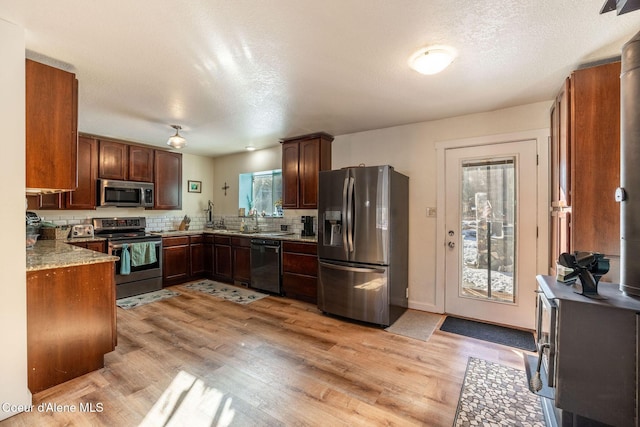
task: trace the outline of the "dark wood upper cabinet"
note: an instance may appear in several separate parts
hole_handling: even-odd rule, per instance
[[[620,61],[599,66],[578,70],[573,73],[571,79],[571,170],[572,242],[573,250],[597,251],[610,255],[620,256],[620,207],[614,197],[615,190],[620,184],[620,80],[621,66]]]
[[[45,193],[47,194],[27,195],[27,208],[30,210],[56,210],[65,208],[65,193]]]
[[[129,154],[128,145],[123,143],[106,140],[100,140],[99,145],[99,170],[98,175],[101,179],[124,180],[128,180],[129,158]]]
[[[299,164],[298,160],[299,154],[299,143],[283,143],[282,148],[282,161],[283,193],[283,208],[297,208],[298,204],[299,170],[298,171]]]
[[[76,189],[77,145],[77,115],[78,83],[74,74],[27,59],[25,64],[26,82],[26,189],[52,189],[70,191]]]
[[[155,184],[155,194],[154,209],[181,209],[182,193],[182,154],[173,152],[159,150],[155,150],[154,156]]]
[[[98,176],[102,179],[125,180],[147,182],[153,182],[154,176],[154,148],[128,144],[125,142],[121,142],[106,140],[100,140],[99,155],[99,171]]]
[[[334,136],[321,132],[282,140],[283,208],[317,209],[318,175],[320,171],[331,169],[331,144]]]
[[[95,209],[96,205],[96,184],[98,164],[98,140],[89,137],[81,136],[78,139],[78,166],[77,170],[78,178],[78,185],[75,191],[66,193],[66,209]]]
[[[133,181],[149,182],[153,182],[154,176],[154,151],[151,147],[146,147],[131,145],[129,148],[128,159],[129,157],[129,179]]]
[[[606,254],[611,264],[610,271],[602,280],[617,282],[619,278],[620,233],[620,208],[614,197],[615,190],[620,184],[620,61],[574,71],[561,88],[551,109],[551,145],[550,150],[551,178],[550,251],[550,274],[555,275],[555,264],[561,252],[594,251]]]

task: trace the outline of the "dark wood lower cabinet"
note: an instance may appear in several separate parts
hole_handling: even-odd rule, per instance
[[[247,285],[251,283],[251,265],[250,261],[251,257],[251,239],[249,238],[237,237],[232,239],[233,269],[233,280]]]
[[[91,250],[99,252],[106,253],[107,252],[106,245],[106,241],[91,241],[77,242],[69,241],[69,244]]]
[[[206,276],[205,260],[204,256],[205,252],[205,247],[204,238],[202,235],[190,236],[190,274],[191,278],[196,278]]]
[[[211,258],[212,245],[209,236],[198,235],[176,236],[163,238],[163,285],[167,286],[184,283],[193,280],[204,277],[211,277],[211,273],[212,267]]]
[[[224,281],[233,281],[232,260],[232,253],[230,237],[224,236],[214,236],[214,278]]]
[[[317,274],[318,268],[317,251],[317,247],[316,243],[283,241],[282,268],[283,272],[282,283],[283,294],[288,297],[313,303],[317,303]]]
[[[207,277],[218,281],[232,283],[234,282],[249,286],[251,282],[251,237],[208,234],[202,235],[180,236],[163,238],[163,284],[167,286],[183,283],[203,277]],[[317,302],[317,273],[318,267],[316,243],[283,241],[282,250],[283,280],[283,292],[288,297],[313,303]]]
[[[100,263],[27,272],[27,339],[28,385],[31,392],[35,393],[98,369],[104,367],[104,354],[114,351],[116,342],[115,285],[113,262]]]
[[[213,278],[214,274],[214,236],[210,234],[204,234],[203,257],[203,263],[204,273],[205,277],[209,278]]]
[[[190,276],[190,257],[189,236],[180,236],[178,237],[167,237],[163,238],[163,285],[167,286],[175,284],[183,283],[189,280]]]

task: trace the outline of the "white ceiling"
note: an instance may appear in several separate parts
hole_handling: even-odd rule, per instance
[[[162,146],[173,132],[169,125],[180,124],[189,144],[184,153],[217,156],[243,150],[247,144],[262,148],[278,144],[279,139],[322,130],[337,135],[504,108],[553,98],[566,75],[582,64],[620,54],[620,47],[640,29],[640,12],[598,14],[605,0],[120,0],[1,0],[0,17],[26,28],[27,56],[77,73],[80,85],[79,130],[85,132]],[[434,76],[423,76],[407,67],[408,57],[418,48],[433,44],[447,44],[458,50],[458,58],[445,72]]]

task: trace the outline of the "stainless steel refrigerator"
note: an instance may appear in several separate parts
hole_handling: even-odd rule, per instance
[[[348,168],[319,172],[318,219],[318,250],[319,264],[318,287],[318,307],[322,312],[388,327],[407,309],[408,301],[408,177],[397,172],[390,165]]]

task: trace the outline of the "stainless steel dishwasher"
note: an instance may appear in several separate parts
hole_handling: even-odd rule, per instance
[[[251,268],[251,287],[258,290],[262,290],[278,294],[281,294],[281,243],[279,240],[259,239],[251,239],[251,254],[250,258]]]

